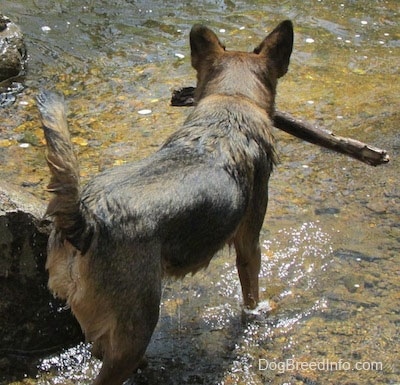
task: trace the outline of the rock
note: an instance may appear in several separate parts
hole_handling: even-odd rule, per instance
[[[0,14],[0,82],[7,79],[20,75],[24,69],[26,57],[26,50],[23,38],[23,35],[19,27],[4,15]]]
[[[385,203],[379,202],[370,202],[366,204],[366,206],[367,208],[377,214],[383,214],[387,212],[388,211],[388,207]]]
[[[0,356],[9,358],[10,368],[2,368],[1,373],[15,373],[16,367],[23,367],[23,363],[31,360],[33,356],[43,356],[49,351],[59,349],[82,340],[80,328],[68,309],[63,309],[63,304],[56,300],[47,289],[47,274],[45,270],[46,248],[49,229],[51,224],[42,220],[45,208],[43,203],[31,195],[1,181],[0,186],[0,338]],[[0,384],[2,379],[0,375]]]

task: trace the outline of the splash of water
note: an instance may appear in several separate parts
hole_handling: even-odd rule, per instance
[[[263,252],[261,271],[261,280],[281,288],[276,296],[280,300],[294,296],[294,293],[316,291],[321,278],[327,271],[331,262],[332,249],[330,236],[319,227],[318,222],[308,222],[303,224],[298,228],[282,229],[274,240],[264,240],[263,245]],[[255,317],[246,326],[235,348],[236,357],[219,385],[227,383],[243,383],[255,385],[261,384],[256,365],[261,350],[284,335],[282,349],[290,350],[295,343],[289,334],[303,320],[321,311],[327,307],[327,301],[317,293],[313,293],[312,300],[297,303],[296,310],[287,316],[287,309],[279,309],[272,316],[268,313],[273,310],[270,301],[263,301],[257,309],[245,312],[249,315]],[[232,282],[228,285],[232,291]],[[222,282],[226,285],[225,276]],[[225,289],[226,293],[230,289]],[[235,288],[237,283],[233,284]]]

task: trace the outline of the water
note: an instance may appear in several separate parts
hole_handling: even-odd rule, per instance
[[[154,151],[185,117],[189,109],[169,107],[171,88],[194,85],[195,73],[190,67],[188,35],[192,23],[201,21],[212,27],[229,48],[250,50],[281,20],[289,18],[295,22],[295,47],[289,72],[281,81],[278,91],[277,108],[335,131],[338,135],[353,137],[387,150],[392,158],[388,165],[374,168],[298,140],[282,132],[276,132],[280,162],[270,182],[270,203],[262,234],[263,256],[261,279],[261,294],[264,306],[255,314],[242,315],[240,288],[234,265],[234,251],[228,249],[215,259],[208,270],[178,282],[165,282],[160,321],[148,351],[149,367],[134,377],[134,384],[351,384],[399,384],[399,353],[399,214],[398,155],[400,146],[397,123],[399,119],[399,10],[397,1],[254,1],[200,1],[195,3],[172,1],[64,1],[2,0],[2,12],[20,24],[26,36],[29,58],[26,88],[11,107],[0,109],[0,143],[1,177],[45,199],[47,172],[43,156],[44,143],[33,98],[39,88],[53,88],[63,91],[68,99],[72,132],[81,163],[83,180],[103,168],[141,158]],[[83,344],[54,356],[45,358],[38,364],[37,375],[23,379],[22,384],[89,384],[101,364],[90,357],[87,346]]]

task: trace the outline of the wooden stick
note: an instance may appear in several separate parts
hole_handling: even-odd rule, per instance
[[[273,121],[275,127],[301,139],[316,145],[347,155],[365,163],[374,166],[388,163],[390,159],[386,151],[354,139],[338,136],[331,132],[325,129],[316,127],[308,123],[297,119],[285,112],[280,111],[276,111]],[[191,106],[195,105],[194,98],[195,87],[185,87],[173,91],[171,102],[171,106]]]
[[[306,141],[352,157],[365,163],[374,166],[388,163],[390,158],[386,151],[351,138],[338,136],[327,130],[316,127],[308,123],[297,120],[286,112],[276,111],[274,118],[274,126],[288,133]]]

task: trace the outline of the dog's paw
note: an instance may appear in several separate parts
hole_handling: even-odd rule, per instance
[[[243,308],[242,311],[242,322],[245,324],[258,321],[261,322],[266,320],[269,316],[271,314],[277,309],[277,303],[272,300],[266,300],[258,303],[257,307],[253,309]]]

